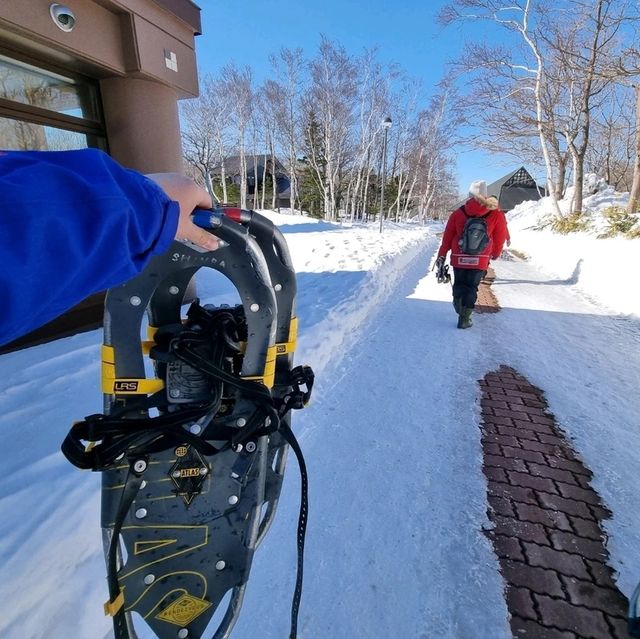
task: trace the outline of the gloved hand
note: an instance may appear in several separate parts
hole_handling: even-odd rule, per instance
[[[510,247],[511,246],[511,242],[509,238],[506,242],[507,247]]]
[[[449,272],[449,267],[445,263],[445,256],[439,256],[436,261],[434,266],[436,270],[436,276],[438,283],[447,283],[451,281],[451,278]]]

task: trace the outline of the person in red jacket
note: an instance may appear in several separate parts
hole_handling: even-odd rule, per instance
[[[451,251],[450,262],[454,270],[453,304],[459,317],[457,327],[463,329],[472,326],[471,316],[476,302],[478,287],[488,268],[490,259],[497,259],[501,254],[507,235],[505,215],[499,210],[497,198],[487,195],[487,186],[485,181],[473,181],[469,188],[469,198],[464,205],[453,212],[447,221],[436,263],[439,269],[444,264],[447,253]],[[485,220],[489,242],[479,254],[472,255],[463,253],[459,244],[467,219],[480,216]]]

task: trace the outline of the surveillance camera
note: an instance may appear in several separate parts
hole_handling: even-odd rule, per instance
[[[76,23],[76,18],[74,12],[67,7],[57,3],[50,4],[50,14],[55,24],[62,30],[66,32],[72,31]]]

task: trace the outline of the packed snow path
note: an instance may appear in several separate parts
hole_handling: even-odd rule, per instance
[[[320,376],[311,407],[296,416],[295,425],[310,468],[311,496],[304,593],[300,618],[300,639],[409,637],[501,639],[511,637],[496,556],[481,529],[488,526],[485,478],[482,473],[477,380],[502,363],[515,367],[546,392],[551,408],[595,477],[593,483],[614,516],[607,524],[614,567],[621,572],[620,588],[629,596],[640,574],[640,560],[634,550],[640,543],[640,496],[634,491],[639,453],[637,424],[640,371],[637,321],[612,317],[577,293],[571,280],[550,279],[526,262],[497,262],[494,290],[504,310],[495,315],[477,316],[472,330],[457,331],[448,286],[438,285],[428,269],[438,242],[431,233],[417,246],[415,239],[381,266],[363,250],[354,261],[355,247],[340,243],[343,232],[318,233],[317,251],[296,243],[317,234],[284,228],[299,265],[301,336],[296,362],[313,364]],[[98,476],[76,471],[56,451],[72,420],[98,410],[98,335],[94,332],[0,358],[0,444],[5,454],[5,473],[0,482],[0,635],[9,639],[91,639],[108,636],[110,621],[101,617],[101,604],[106,598],[100,543]],[[256,554],[243,611],[232,639],[276,639],[287,635],[295,572],[295,527],[299,498],[295,459],[291,459],[275,525]]]

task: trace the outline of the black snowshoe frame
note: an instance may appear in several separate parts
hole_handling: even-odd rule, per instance
[[[218,639],[228,638],[238,618],[255,549],[264,538],[275,516],[290,445],[299,460],[302,480],[302,495],[298,529],[298,571],[292,607],[291,638],[295,637],[302,582],[303,553],[307,514],[307,478],[303,457],[290,427],[290,411],[307,405],[313,383],[313,372],[307,366],[292,367],[297,333],[295,273],[284,237],[270,220],[252,211],[230,208],[197,211],[193,220],[225,242],[221,248],[208,252],[186,243],[174,242],[166,255],[155,257],[140,276],[106,293],[102,358],[104,412],[74,424],[62,447],[69,460],[79,467],[102,471],[102,524],[109,591],[105,612],[113,616],[115,639],[136,639],[133,612],[140,616],[160,639],[212,637]],[[184,320],[181,315],[184,292],[197,270],[204,267],[218,271],[233,283],[242,303],[234,308],[192,304]],[[148,337],[143,341],[140,335],[145,313],[149,316]],[[212,617],[225,601],[227,610]]]

